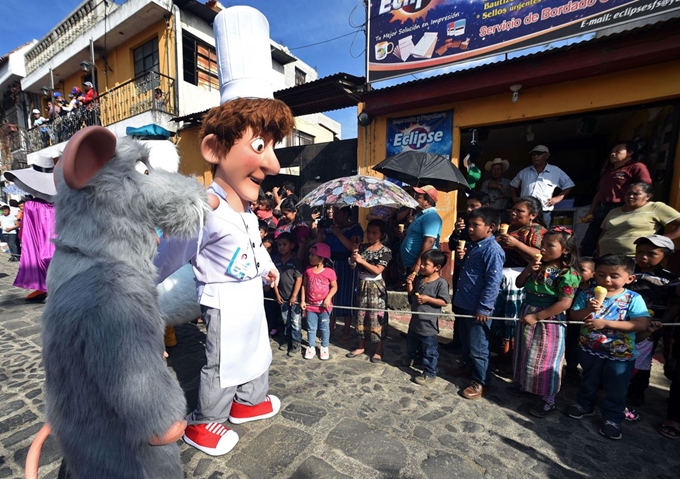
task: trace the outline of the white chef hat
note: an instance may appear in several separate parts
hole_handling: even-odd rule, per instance
[[[273,98],[273,87],[270,80],[272,72],[272,64],[268,21],[262,13],[252,7],[244,6],[234,6],[221,11],[217,15],[214,20],[214,31],[220,87],[220,104],[225,103],[236,98]]]

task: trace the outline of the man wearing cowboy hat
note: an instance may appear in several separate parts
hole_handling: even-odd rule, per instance
[[[543,216],[546,226],[550,226],[551,212],[555,206],[569,194],[575,185],[569,176],[562,170],[556,166],[547,163],[550,153],[548,147],[544,145],[538,145],[529,152],[532,161],[532,165],[520,171],[510,183],[510,192],[514,203],[519,197],[532,196],[538,199],[543,204]],[[561,191],[555,195],[557,189]]]
[[[510,180],[502,177],[503,173],[509,169],[509,162],[501,158],[496,158],[485,163],[485,170],[491,173],[492,178],[483,182],[481,187],[481,191],[488,194],[491,199],[490,207],[502,211],[507,210],[509,206],[508,201],[510,198]]]

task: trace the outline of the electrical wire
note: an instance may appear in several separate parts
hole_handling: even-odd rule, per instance
[[[357,30],[350,32],[333,38],[314,43],[306,45],[299,46],[293,47],[289,47],[289,50],[297,50],[306,48],[323,44],[331,42],[348,36],[357,34],[357,33],[362,30]]]

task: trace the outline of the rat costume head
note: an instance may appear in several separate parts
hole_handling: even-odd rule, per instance
[[[294,120],[291,110],[281,101],[273,99],[273,88],[269,80],[272,73],[268,22],[260,12],[250,7],[241,6],[228,8],[216,16],[214,23],[221,97],[221,105],[210,110],[205,116],[201,133],[201,150],[204,157],[211,164],[215,182],[223,188],[227,195],[226,201],[237,211],[245,211],[251,202],[257,201],[260,185],[266,176],[278,174],[280,167],[273,147],[292,131]]]

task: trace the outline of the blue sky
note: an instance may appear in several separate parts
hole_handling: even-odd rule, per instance
[[[228,1],[222,0],[222,5],[250,5],[262,11],[269,20],[271,38],[290,48],[295,55],[316,69],[321,77],[340,72],[361,76],[365,74],[364,52],[365,40],[363,31],[336,40],[305,48],[295,48],[327,40],[359,30],[365,19],[363,0],[262,0]],[[0,36],[0,56],[33,39],[41,39],[62,20],[81,4],[82,0],[41,0],[28,5],[25,0],[0,0],[0,16],[3,20]],[[342,138],[356,138],[356,108],[326,113],[343,125]],[[115,1],[120,4],[122,0]]]

